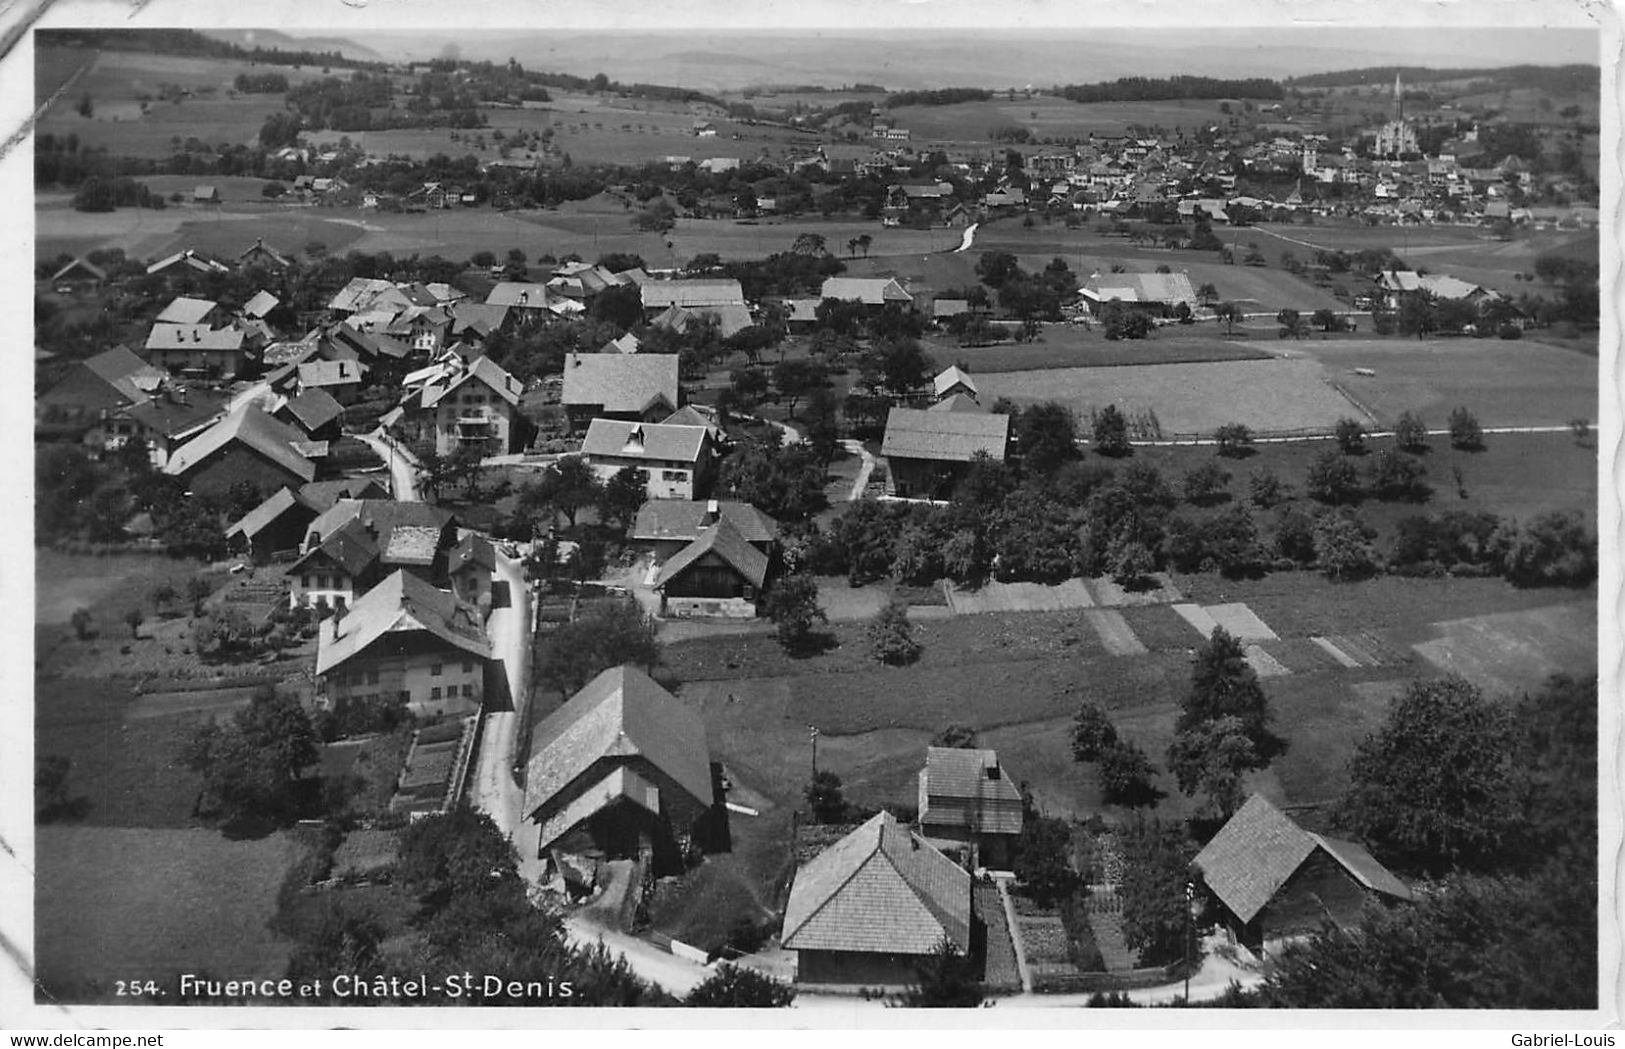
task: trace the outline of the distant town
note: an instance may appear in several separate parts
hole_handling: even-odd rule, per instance
[[[1282,79],[1170,76],[1034,87],[769,86],[715,93],[465,60],[389,61],[360,46],[267,47],[188,29],[35,32],[35,751],[37,1001],[127,1005],[408,1004],[560,1005],[1598,1009],[1597,827],[1600,78],[1595,65],[1384,66]]]

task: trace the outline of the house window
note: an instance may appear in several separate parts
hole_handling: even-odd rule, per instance
[[[399,701],[404,704],[410,703],[411,699],[411,695],[409,691],[405,690],[401,690],[399,693]]]
[[[300,585],[302,589],[311,589],[311,576],[307,574],[300,576]]]
[[[442,676],[443,670],[443,664],[439,663],[436,663],[431,665],[431,676],[437,677]]]
[[[473,669],[473,662],[470,660],[464,660],[462,664],[463,673],[471,673]]]
[[[682,482],[688,480],[688,472],[680,470],[664,470],[661,472],[662,480],[670,482]]]
[[[442,689],[437,686],[431,689],[430,698],[432,700],[440,700],[442,697]]]
[[[318,574],[316,578],[317,580],[317,587],[321,589],[327,589],[329,586],[329,576],[325,574]]]
[[[462,687],[462,693],[463,697],[468,698],[472,697],[473,693],[473,685],[465,683]]]

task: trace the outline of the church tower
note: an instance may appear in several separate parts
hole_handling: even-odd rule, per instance
[[[1393,121],[1402,123],[1404,119],[1403,100],[1403,90],[1399,73],[1396,70],[1396,75],[1393,88]]]

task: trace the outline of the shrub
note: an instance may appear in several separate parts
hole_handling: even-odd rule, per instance
[[[1475,416],[1463,406],[1458,406],[1449,417],[1449,431],[1452,448],[1465,451],[1476,451],[1483,449],[1483,436],[1481,427]]]
[[[1347,456],[1334,449],[1327,449],[1312,463],[1306,478],[1306,490],[1311,497],[1323,503],[1334,504],[1353,501],[1359,497],[1358,474],[1354,465]]]
[[[1341,451],[1346,455],[1362,454],[1365,450],[1365,441],[1367,434],[1365,428],[1355,419],[1345,417],[1338,420],[1334,429],[1334,437]]]
[[[1228,457],[1242,457],[1248,453],[1253,443],[1253,434],[1246,425],[1239,423],[1230,423],[1219,427],[1215,434],[1219,454]]]
[[[1115,746],[1118,740],[1115,728],[1102,708],[1091,701],[1081,705],[1074,719],[1071,737],[1074,760],[1080,762],[1096,761],[1107,750]]]
[[[1266,510],[1284,500],[1288,494],[1281,480],[1272,470],[1255,470],[1250,472],[1248,481],[1250,498],[1253,504]]]
[[[869,625],[868,636],[871,654],[876,660],[889,665],[906,665],[915,661],[920,654],[921,645],[913,636],[907,613],[907,604],[901,601],[893,600],[879,611]]]
[[[1409,452],[1420,452],[1427,447],[1427,428],[1421,418],[1415,413],[1406,410],[1400,417],[1395,427],[1395,437],[1397,446],[1402,450]]]

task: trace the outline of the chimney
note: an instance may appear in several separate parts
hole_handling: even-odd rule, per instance
[[[707,503],[703,524],[708,525],[716,523],[720,516],[720,508],[719,501],[715,499],[711,499]]]

